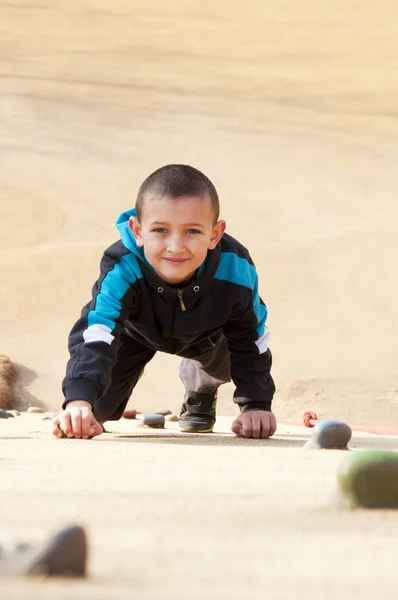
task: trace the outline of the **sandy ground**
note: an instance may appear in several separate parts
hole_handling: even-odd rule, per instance
[[[34,583],[8,579],[1,581],[2,597],[20,599],[82,598],[103,600],[111,598],[174,599],[309,598],[396,598],[397,575],[395,545],[398,532],[398,519],[395,511],[358,511],[338,510],[336,500],[336,469],[346,453],[342,451],[312,451],[301,448],[308,437],[308,429],[281,426],[274,439],[262,442],[239,439],[228,433],[231,418],[220,417],[214,435],[183,435],[172,428],[157,432],[134,429],[132,421],[107,424],[109,432],[93,441],[51,441],[41,415],[24,415],[11,421],[0,422],[1,478],[0,512],[8,517],[2,527],[2,536],[8,541],[20,539],[41,540],[49,532],[67,523],[81,523],[87,527],[91,550],[88,582],[51,581]],[[355,434],[350,445],[355,452],[365,448],[387,448],[398,451],[398,438]]]
[[[202,2],[74,1],[33,2],[10,0],[0,4],[0,349],[18,365],[17,404],[58,408],[61,402],[60,385],[67,357],[66,336],[89,294],[103,249],[117,238],[114,223],[119,213],[133,205],[139,183],[155,168],[171,162],[190,163],[207,173],[217,186],[230,233],[249,245],[260,275],[262,295],[269,308],[277,396],[274,409],[280,421],[300,421],[303,409],[312,408],[322,417],[342,418],[353,424],[398,428],[398,268],[398,113],[397,4],[391,0],[315,2],[309,0]],[[93,549],[91,582],[78,588],[78,597],[132,597],[136,589],[140,598],[242,598],[251,597],[302,598],[322,595],[326,598],[373,598],[383,585],[383,598],[393,597],[397,519],[395,513],[338,513],[329,503],[340,453],[304,454],[296,438],[302,434],[281,428],[275,442],[249,443],[226,436],[124,438],[120,432],[91,443],[50,440],[39,417],[24,416],[21,420],[0,422],[0,508],[5,518],[0,535],[39,536],[65,520],[80,520],[90,528]],[[165,406],[178,411],[182,392],[175,357],[161,355],[151,363],[130,404],[142,410]],[[219,415],[235,415],[230,384],[221,391]],[[29,587],[30,598],[54,597],[55,586]],[[27,587],[17,582],[12,588],[14,597],[26,598]],[[62,588],[62,596],[76,598],[74,584]],[[396,441],[378,437],[378,446],[395,447]]]

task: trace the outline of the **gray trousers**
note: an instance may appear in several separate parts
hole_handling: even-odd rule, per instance
[[[156,351],[141,344],[126,333],[122,333],[117,360],[112,371],[110,384],[104,394],[98,400],[93,409],[95,418],[101,422],[120,419],[131,395],[148,362],[154,357]],[[222,335],[218,335],[214,340],[214,346],[210,341],[189,348],[178,355],[182,358],[180,365],[180,378],[186,389],[202,393],[212,393],[222,384],[230,381],[230,355],[228,350],[226,338]]]

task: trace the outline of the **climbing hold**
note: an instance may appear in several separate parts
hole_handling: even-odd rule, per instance
[[[17,410],[7,410],[7,413],[12,416],[17,417],[21,416],[21,413]]]
[[[158,414],[160,415],[167,416],[172,414],[172,411],[167,409],[165,410],[160,410],[154,411],[154,414]]]
[[[311,437],[304,445],[304,448],[311,449],[347,449],[347,445],[351,438],[352,434],[351,428],[346,424],[342,422],[330,420],[319,422],[313,429]]]
[[[0,575],[33,575],[80,577],[86,576],[87,546],[85,530],[79,526],[72,526],[61,530],[51,537],[45,542],[36,546],[28,543],[19,544],[10,551],[0,553]]]
[[[353,508],[357,507],[370,508],[398,508],[398,453],[392,451],[376,450],[354,451],[342,461],[337,473],[339,494],[341,502],[344,506]]]
[[[44,413],[44,410],[42,408],[38,407],[37,407],[32,406],[27,409],[27,413]]]
[[[313,428],[316,424],[317,423],[313,422],[318,420],[318,417],[316,413],[312,411],[305,411],[303,415],[303,422],[305,426],[309,428]]]
[[[144,426],[147,426],[153,428],[164,428],[165,422],[165,418],[163,415],[157,414],[143,414],[141,417],[142,422]]]
[[[8,419],[10,416],[4,409],[0,409],[0,419]]]
[[[125,410],[122,416],[127,419],[136,419],[137,413],[137,411],[133,409],[128,409],[130,410]]]
[[[179,416],[175,414],[169,414],[165,416],[165,420],[168,422],[178,422],[179,418]]]

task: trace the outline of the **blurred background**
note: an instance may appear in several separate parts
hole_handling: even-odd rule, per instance
[[[134,205],[139,184],[157,167],[172,162],[188,163],[207,173],[217,187],[229,233],[248,246],[259,271],[261,294],[268,307],[280,414],[294,416],[315,397],[336,408],[350,399],[350,409],[364,417],[382,403],[389,419],[396,419],[398,400],[398,35],[398,4],[391,0],[340,0],[220,1],[139,1],[45,0],[41,2],[10,0],[0,4],[0,350],[19,363],[26,394],[54,409],[61,405],[60,386],[67,358],[67,334],[88,299],[103,250],[118,238],[114,224],[120,212]],[[137,390],[133,405],[180,405],[182,392],[176,357],[156,356]],[[231,386],[223,388],[222,411],[235,411],[230,399]]]

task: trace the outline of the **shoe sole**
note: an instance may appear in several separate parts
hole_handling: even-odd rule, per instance
[[[205,429],[200,429],[190,426],[183,426],[185,427],[180,427],[180,431],[184,433],[211,433],[213,430],[214,426],[209,427],[211,428]]]

